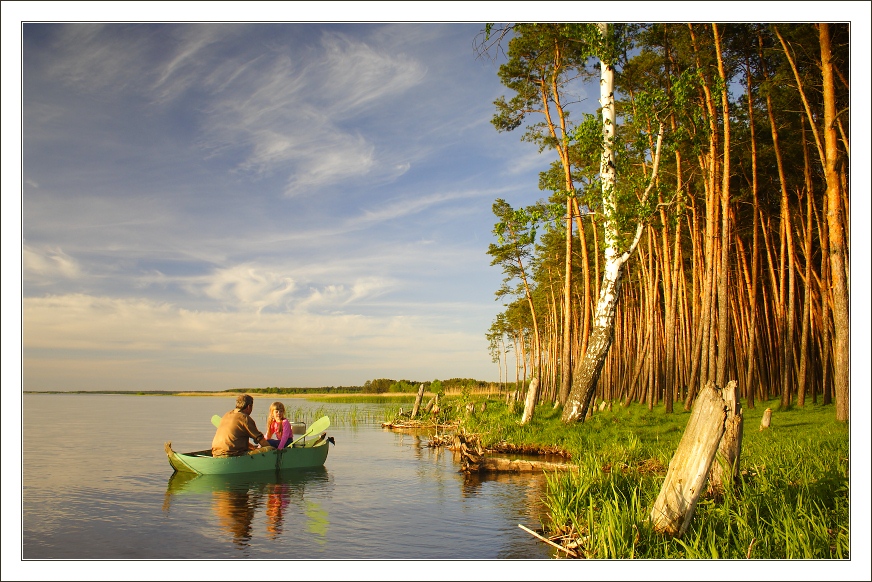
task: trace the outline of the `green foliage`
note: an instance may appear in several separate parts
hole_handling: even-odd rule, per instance
[[[490,400],[486,412],[464,420],[465,429],[480,433],[485,445],[505,440],[517,444],[559,445],[570,451],[580,470],[548,476],[544,501],[550,515],[549,529],[574,533],[582,542],[579,549],[585,557],[599,559],[746,559],[849,559],[848,427],[834,419],[829,406],[809,406],[775,414],[769,431],[757,431],[766,402],[744,411],[745,425],[741,463],[744,472],[735,490],[728,490],[722,500],[701,499],[688,532],[682,539],[667,538],[653,531],[648,518],[690,413],[667,414],[637,404],[596,413],[583,424],[568,426],[560,424],[560,411],[548,405],[539,406],[530,425],[520,426],[501,401]]]
[[[405,380],[401,380],[389,386],[389,392],[394,393],[408,393],[412,392],[417,393],[417,385],[411,383]]]
[[[391,386],[395,384],[395,380],[380,378],[381,379],[367,380],[363,387],[363,393],[375,393],[379,394],[388,392]]]

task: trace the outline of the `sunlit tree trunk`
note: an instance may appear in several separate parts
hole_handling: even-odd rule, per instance
[[[755,377],[754,377],[756,358],[758,298],[759,241],[759,223],[760,209],[758,191],[758,180],[756,138],[754,119],[754,110],[752,92],[752,79],[750,65],[746,63],[747,69],[747,90],[749,125],[751,140],[750,146],[751,150],[753,210],[753,227],[751,257],[751,271],[749,295],[750,320],[749,329],[750,335],[745,353],[746,365],[746,371],[745,375],[747,406],[753,410],[755,399]]]
[[[732,346],[729,331],[729,301],[728,290],[730,289],[729,274],[730,243],[731,231],[729,206],[730,200],[730,126],[728,93],[725,89],[721,94],[723,126],[723,161],[720,168],[722,176],[722,182],[720,190],[721,214],[722,223],[720,237],[720,272],[718,294],[718,344],[716,375],[716,385],[723,387],[727,382],[727,355]],[[717,24],[712,24],[718,67],[718,72],[724,87],[728,84],[724,69],[721,42]]]
[[[823,83],[824,111],[825,170],[827,187],[827,220],[829,228],[834,324],[834,383],[836,407],[836,418],[840,421],[847,422],[849,418],[849,365],[850,351],[849,336],[850,328],[847,277],[847,248],[842,223],[841,211],[842,193],[837,164],[839,156],[835,125],[836,115],[835,92],[829,30],[828,23],[820,23],[819,28]]]

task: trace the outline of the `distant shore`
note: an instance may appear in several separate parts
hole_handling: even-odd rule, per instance
[[[82,395],[113,395],[136,396],[174,396],[197,397],[225,397],[235,399],[239,394],[246,393],[257,399],[275,398],[326,398],[365,397],[386,398],[409,397],[415,395],[410,393],[363,393],[359,392],[333,393],[316,392],[308,393],[295,392],[291,393],[268,393],[246,392],[223,392],[189,391],[180,392],[168,391],[24,391],[23,394]],[[425,395],[433,395],[425,391]]]

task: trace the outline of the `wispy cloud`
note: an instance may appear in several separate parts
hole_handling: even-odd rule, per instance
[[[245,310],[254,309],[257,313],[267,307],[279,306],[294,292],[296,285],[292,278],[258,268],[251,265],[241,264],[230,268],[217,270],[208,276],[208,281],[203,287],[203,291],[207,296],[226,304],[230,304],[239,309]]]
[[[491,199],[522,188],[520,179],[507,176],[505,159],[521,151],[515,139],[502,139],[486,123],[495,82],[489,70],[486,83],[468,51],[472,28],[449,25],[52,24],[33,27],[25,40],[24,163],[24,285],[25,371],[30,389],[57,387],[66,380],[65,368],[90,388],[138,380],[145,389],[168,385],[214,387],[216,382],[288,386],[288,371],[299,372],[298,385],[363,382],[369,377],[486,376],[491,367],[484,339],[499,273],[489,277],[480,239],[491,231]]]
[[[69,256],[61,248],[53,248],[37,249],[25,244],[22,248],[22,267],[24,280],[30,284],[40,285],[55,281],[58,277],[66,279],[74,279],[82,276],[82,270],[79,262]]]
[[[398,316],[369,317],[356,314],[262,313],[252,318],[251,313],[184,310],[167,303],[144,300],[127,300],[81,295],[68,295],[24,299],[22,316],[28,322],[24,334],[24,348],[30,355],[24,366],[30,389],[156,389],[223,389],[235,386],[292,385],[317,386],[327,369],[336,383],[358,384],[362,370],[370,370],[372,374],[419,378],[437,377],[448,360],[463,369],[485,346],[480,334],[447,329],[437,318]],[[235,358],[253,358],[262,363],[260,369],[240,373],[234,364]],[[85,360],[91,364],[90,373],[74,365],[65,373],[63,363]],[[185,364],[195,362],[198,372],[177,373]]]

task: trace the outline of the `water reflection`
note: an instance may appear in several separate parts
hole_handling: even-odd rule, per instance
[[[273,540],[279,537],[283,532],[285,511],[290,502],[291,488],[286,482],[267,483],[266,519],[267,523],[266,528],[268,536]]]
[[[308,531],[312,533],[317,541],[326,543],[326,534],[329,524],[329,514],[315,501],[303,498],[307,485],[322,489],[329,476],[324,466],[314,469],[235,475],[195,475],[188,473],[176,472],[169,478],[162,508],[168,514],[181,496],[190,495],[200,497],[211,496],[211,509],[219,528],[235,546],[244,549],[249,547],[253,538],[258,538],[258,516],[264,517],[266,538],[273,541],[302,531],[302,527],[295,527],[293,520],[305,515]]]

